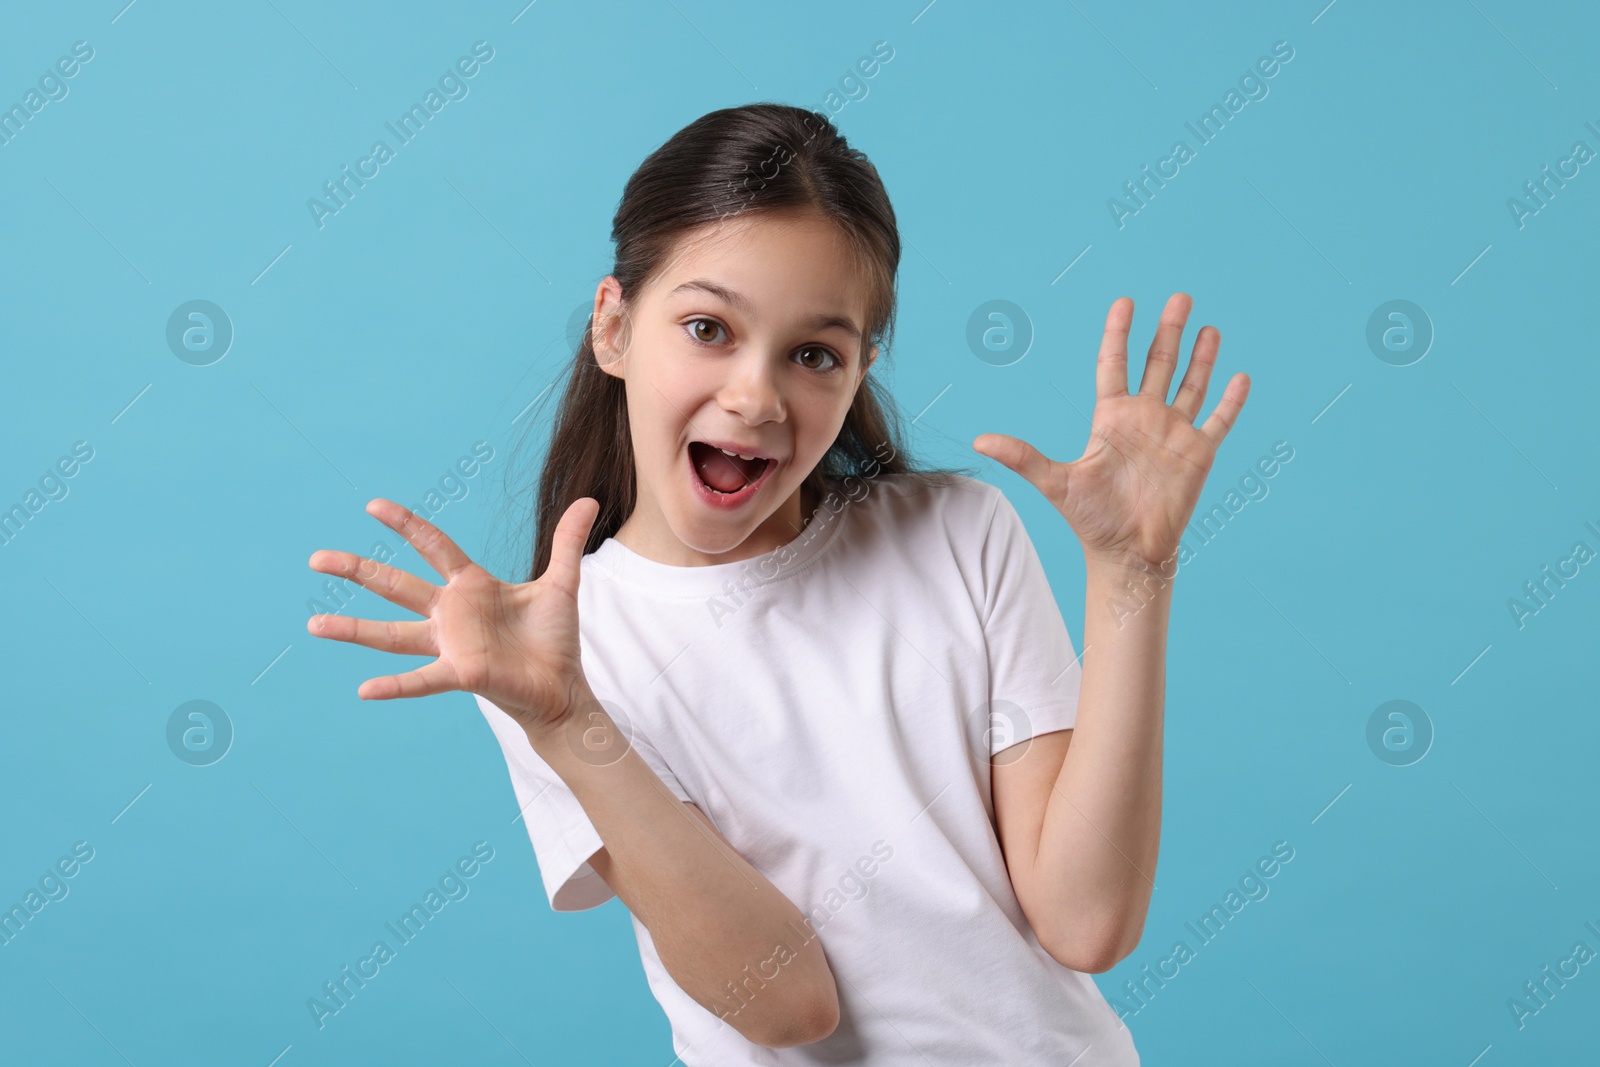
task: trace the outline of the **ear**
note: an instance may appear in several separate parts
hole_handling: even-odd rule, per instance
[[[624,326],[626,310],[623,304],[620,286],[614,276],[609,275],[597,285],[591,322],[591,341],[597,363],[603,371],[616,377],[624,377],[623,357],[627,333]]]
[[[878,355],[879,350],[878,346],[874,345],[870,349],[866,358],[863,362],[858,377],[858,385],[875,361]]]

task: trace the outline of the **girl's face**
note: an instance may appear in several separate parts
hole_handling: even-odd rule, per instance
[[[819,501],[802,500],[801,485],[833,443],[877,347],[862,356],[866,298],[843,236],[834,224],[815,215],[775,217],[752,214],[706,225],[685,238],[662,271],[624,309],[615,277],[602,280],[595,298],[595,348],[601,368],[624,381],[638,489],[635,509],[615,535],[623,545],[654,561],[683,567],[735,562],[777,549],[795,538]],[[728,457],[714,445],[755,459]]]

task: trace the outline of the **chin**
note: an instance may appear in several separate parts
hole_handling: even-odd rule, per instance
[[[759,512],[751,509],[748,513],[721,515],[698,513],[693,501],[687,502],[683,511],[667,519],[667,524],[674,537],[688,549],[706,556],[720,556],[737,550],[774,517],[781,506],[795,491],[790,490],[788,495],[781,497],[774,494],[771,506]],[[779,541],[787,542],[793,534],[789,532],[787,536],[780,536]],[[770,546],[765,552],[777,546]]]
[[[720,520],[703,518],[688,521],[668,522],[674,536],[684,545],[694,551],[706,555],[720,555],[733,551],[745,542],[756,529],[771,516],[767,515],[754,519],[744,516],[740,521],[727,516]]]

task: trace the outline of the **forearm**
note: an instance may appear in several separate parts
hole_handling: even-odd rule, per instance
[[[1065,759],[1048,797],[1035,860],[1036,880],[1045,896],[1055,943],[1068,946],[1073,954],[1109,966],[1137,945],[1149,904],[1159,848],[1166,646],[1172,584],[1155,573],[1140,573],[1091,561],[1087,570],[1083,665],[1077,718]],[[1127,587],[1134,580],[1137,594]]]
[[[837,991],[819,939],[811,934],[800,910],[681,801],[632,747],[621,753],[584,747],[597,739],[616,745],[619,729],[584,685],[582,711],[557,733],[529,736],[533,746],[575,794],[606,847],[594,857],[598,871],[649,932],[664,967],[686,993],[752,1041],[774,1047],[807,1043],[831,1031],[837,1019]]]

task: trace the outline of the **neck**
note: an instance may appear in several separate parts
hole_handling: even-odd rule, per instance
[[[803,482],[797,493],[797,514],[794,518],[771,516],[764,525],[768,530],[764,536],[757,530],[739,547],[719,558],[701,556],[676,543],[670,534],[663,534],[669,541],[659,544],[652,543],[653,538],[641,535],[641,520],[638,507],[613,535],[618,542],[642,556],[677,566],[698,566],[721,562],[732,562],[774,550],[800,537],[821,505],[821,495]],[[699,557],[691,562],[682,558],[684,552]],[[776,542],[765,547],[749,547],[761,545],[769,539]]]

